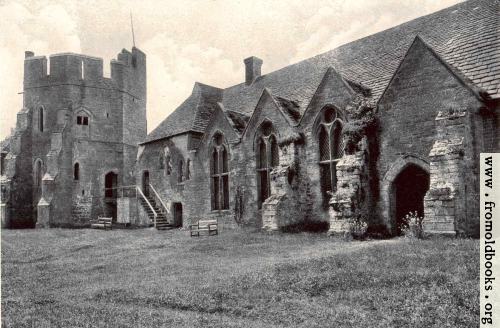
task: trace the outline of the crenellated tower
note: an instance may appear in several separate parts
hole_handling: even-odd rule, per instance
[[[54,54],[49,57],[37,56],[31,51],[25,51],[23,94],[23,109],[19,112],[17,126],[11,139],[10,151],[5,158],[5,169],[2,176],[2,223],[4,227],[63,226],[86,226],[90,219],[100,214],[116,216],[116,189],[119,185],[134,184],[134,166],[138,143],[146,137],[146,55],[134,46],[131,51],[124,49],[111,62],[111,78],[103,76],[103,59],[95,57],[71,53]]]

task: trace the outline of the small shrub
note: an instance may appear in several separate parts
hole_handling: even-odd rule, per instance
[[[366,220],[363,216],[359,215],[357,215],[349,219],[349,231],[353,238],[357,239],[361,239],[364,238],[368,228],[368,225]]]
[[[423,223],[423,217],[418,216],[418,214],[415,210],[415,212],[408,212],[403,219],[401,230],[402,234],[407,237],[412,238],[422,239],[424,235],[423,230],[422,221]]]

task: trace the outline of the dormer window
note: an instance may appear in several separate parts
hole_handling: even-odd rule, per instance
[[[88,117],[86,116],[77,116],[77,125],[86,125],[86,127],[89,123]]]

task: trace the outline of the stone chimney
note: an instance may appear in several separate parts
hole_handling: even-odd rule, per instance
[[[25,51],[25,58],[33,57],[34,56],[34,52],[32,51]]]
[[[251,85],[261,74],[261,68],[263,61],[260,59],[254,56],[247,58],[244,61],[245,65],[246,85]]]

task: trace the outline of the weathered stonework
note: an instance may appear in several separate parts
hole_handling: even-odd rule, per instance
[[[298,185],[299,161],[295,143],[290,143],[282,144],[280,151],[280,164],[278,168],[274,169],[271,173],[271,195],[263,204],[263,219],[262,229],[268,231],[275,231],[281,228],[301,222],[305,214],[303,211],[300,200],[301,196],[298,192]]]
[[[2,200],[3,227],[17,227],[88,226],[90,220],[100,215],[112,214],[116,218],[116,207],[105,198],[106,173],[113,172],[116,176],[113,187],[135,184],[134,169],[138,142],[146,136],[146,70],[145,55],[136,47],[130,52],[124,49],[111,64],[111,78],[104,77],[102,59],[78,54],[66,53],[50,56],[50,75],[47,71],[48,61],[45,56],[36,56],[31,52],[26,52],[24,71],[23,109],[19,112],[16,129],[11,137],[8,154],[2,161],[2,187],[6,196]]]
[[[330,223],[329,234],[345,234],[350,232],[350,221],[358,218],[355,216],[365,216],[359,218],[364,221],[368,219],[366,211],[367,204],[365,199],[367,186],[366,173],[366,160],[362,151],[351,155],[346,155],[337,163],[337,190],[332,196],[330,203]]]
[[[466,152],[471,152],[471,144],[467,145],[467,135],[470,135],[469,116],[465,111],[456,111],[449,113],[439,112],[436,118],[437,130],[436,140],[429,154],[430,162],[430,187],[424,199],[425,217],[423,224],[424,232],[429,233],[455,234],[464,228],[458,225],[465,220],[465,208],[467,204],[465,195],[467,168],[470,168],[470,155],[466,157]]]
[[[284,230],[288,227],[326,226],[330,233],[347,234],[353,221],[367,221],[376,232],[400,234],[405,214],[416,211],[425,216],[424,228],[429,232],[476,235],[478,219],[478,156],[481,151],[499,151],[500,66],[495,55],[499,43],[490,42],[496,26],[489,23],[499,13],[492,1],[472,0],[434,14],[347,44],[334,50],[261,76],[262,59],[250,57],[244,61],[246,75],[242,83],[223,89],[196,82],[190,96],[146,137],[146,57],[139,49],[123,50],[111,64],[111,78],[102,77],[102,59],[74,54],[58,54],[50,57],[51,71],[47,75],[47,58],[26,52],[24,78],[24,107],[19,114],[16,129],[11,137],[8,153],[2,153],[2,166],[0,214],[3,226],[85,226],[99,215],[112,216],[120,223],[143,227],[150,226],[155,216],[172,225],[185,228],[200,219],[217,219],[220,230],[249,226],[269,231]]]

